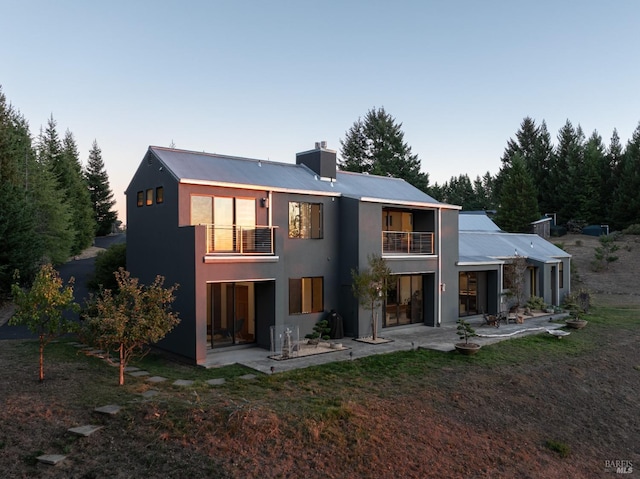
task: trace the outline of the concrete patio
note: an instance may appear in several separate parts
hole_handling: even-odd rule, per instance
[[[430,327],[422,325],[414,325],[385,329],[380,332],[379,336],[391,341],[383,344],[372,344],[345,337],[339,341],[348,349],[340,350],[282,360],[276,360],[269,357],[273,354],[268,350],[256,347],[247,347],[230,350],[209,350],[205,367],[212,368],[234,364],[240,364],[266,374],[281,372],[339,361],[346,361],[373,355],[421,348],[446,352],[454,350],[454,343],[459,342],[456,332],[457,324],[449,324],[439,327]],[[482,325],[483,321],[481,316],[470,317],[466,319],[476,331],[478,336],[473,338],[473,342],[485,345],[531,334],[540,334],[563,327],[564,323],[551,321],[564,318],[568,314],[544,314],[526,318],[523,324],[501,323],[500,327]]]

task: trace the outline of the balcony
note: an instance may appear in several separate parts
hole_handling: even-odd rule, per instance
[[[383,231],[382,236],[383,254],[416,255],[434,255],[434,234],[430,232],[413,232],[391,231]]]
[[[226,225],[222,226],[212,225],[207,225],[207,254],[262,255],[274,255],[274,227],[264,226],[250,226]]]

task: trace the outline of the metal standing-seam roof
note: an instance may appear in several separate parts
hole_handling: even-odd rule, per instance
[[[388,202],[397,204],[426,205],[458,209],[459,207],[441,203],[405,181],[397,178],[338,171],[334,182],[322,179],[305,165],[269,161],[150,146],[147,155],[154,155],[177,180],[182,183],[228,186],[288,192],[307,193],[355,198],[364,201]]]
[[[459,263],[471,264],[476,263],[499,263],[511,257],[518,255],[543,263],[554,263],[563,258],[570,258],[571,255],[543,238],[535,234],[526,234],[498,232],[459,231]]]
[[[492,264],[501,263],[508,258],[518,255],[543,263],[556,263],[562,258],[568,258],[572,256],[537,234],[508,233],[503,231],[483,212],[460,212],[459,217],[459,264]]]

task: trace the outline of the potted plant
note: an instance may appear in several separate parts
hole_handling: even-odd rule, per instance
[[[476,354],[479,350],[481,346],[476,343],[468,343],[468,338],[477,336],[475,331],[468,322],[462,319],[458,319],[457,334],[461,340],[465,341],[454,344],[456,350],[462,354],[467,355],[472,355]]]
[[[313,332],[308,334],[304,337],[308,339],[308,344],[318,345],[321,339],[326,341],[330,339],[329,333],[331,329],[327,320],[323,319],[318,321],[313,328]]]
[[[580,329],[584,328],[587,324],[588,323],[586,320],[582,319],[576,314],[574,316],[572,313],[572,316],[564,322],[570,327],[576,329]]]

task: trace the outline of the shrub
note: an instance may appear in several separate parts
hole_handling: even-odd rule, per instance
[[[126,269],[126,243],[119,243],[110,246],[107,250],[98,253],[95,262],[95,271],[93,276],[88,282],[88,286],[92,291],[97,291],[101,288],[114,291],[118,288],[118,284],[116,280],[115,273],[121,268]]]
[[[568,457],[570,453],[570,447],[565,443],[557,441],[551,440],[547,440],[544,445],[549,449],[559,454],[563,458]]]
[[[604,236],[600,236],[599,240],[600,242],[600,246],[595,248],[595,257],[596,261],[600,262],[604,269],[608,269],[608,265],[613,262],[618,260],[618,256],[613,254],[619,249],[619,246],[613,243],[620,237],[614,234],[615,235]]]
[[[640,224],[633,224],[624,229],[623,232],[624,234],[633,235],[640,235]]]
[[[566,295],[563,301],[563,307],[570,312],[572,316],[576,316],[588,313],[592,305],[592,299],[589,291],[581,288]]]
[[[546,305],[543,298],[536,296],[531,296],[527,302],[527,305],[530,309],[535,310],[542,310],[546,309]]]
[[[305,338],[312,340],[318,340],[320,339],[325,340],[329,340],[330,338],[329,334],[331,330],[328,320],[322,319],[317,322],[313,328],[313,332],[306,335]]]

